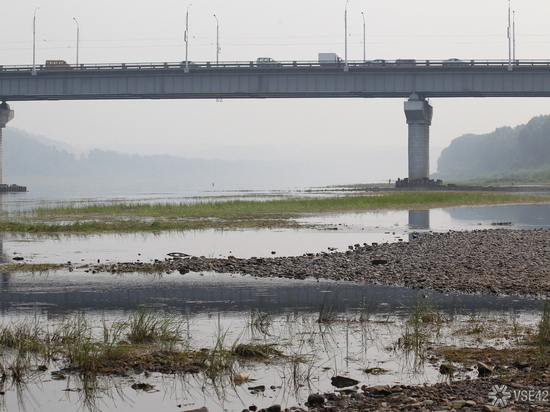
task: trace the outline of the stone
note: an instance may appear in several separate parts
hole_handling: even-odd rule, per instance
[[[307,402],[309,406],[320,405],[322,405],[325,401],[324,397],[322,395],[318,394],[310,394],[308,397],[308,398]]]
[[[467,405],[465,400],[453,400],[451,404],[451,408],[454,409],[460,409]]]
[[[493,368],[485,363],[481,362],[477,362],[477,365],[478,375],[481,377],[489,376],[493,371]]]
[[[360,382],[356,380],[351,378],[340,376],[336,376],[331,378],[331,384],[336,387],[338,388],[342,388],[351,386],[356,385]]]
[[[392,394],[392,391],[388,385],[374,385],[376,386],[368,387],[363,387],[364,392],[369,394],[373,396],[387,396]]]

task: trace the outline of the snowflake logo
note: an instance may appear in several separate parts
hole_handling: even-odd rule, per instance
[[[507,406],[508,401],[511,397],[511,393],[507,389],[507,385],[493,385],[490,392],[488,393],[488,397],[491,402],[492,400],[492,406],[503,407]]]

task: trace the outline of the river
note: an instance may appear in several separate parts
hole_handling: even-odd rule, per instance
[[[62,365],[50,364],[47,371],[37,372],[22,387],[15,385],[4,388],[5,394],[0,397],[0,410],[34,409],[63,411],[92,410],[142,411],[158,408],[184,410],[206,406],[211,410],[239,411],[253,404],[263,408],[278,402],[284,406],[303,405],[309,393],[331,391],[330,376],[347,375],[365,384],[415,384],[434,383],[443,379],[436,366],[426,362],[418,362],[407,353],[396,349],[412,305],[422,299],[434,302],[442,313],[460,323],[473,318],[488,322],[536,322],[541,302],[515,297],[493,297],[477,295],[449,295],[403,288],[308,280],[254,279],[250,277],[209,273],[175,274],[95,274],[76,270],[29,274],[0,273],[0,308],[3,324],[22,321],[55,327],[68,318],[84,315],[99,329],[103,319],[111,323],[130,317],[144,304],[160,312],[180,315],[187,344],[200,347],[210,347],[222,339],[228,345],[256,339],[278,343],[288,356],[289,361],[265,365],[239,364],[255,381],[236,386],[229,377],[214,384],[201,375],[148,375],[100,378],[91,385],[76,376],[60,381],[51,378],[51,371]],[[550,204],[518,204],[514,205],[459,207],[424,210],[326,214],[300,219],[304,223],[317,225],[318,229],[236,230],[219,230],[117,235],[111,234],[58,236],[2,235],[2,262],[51,263],[162,260],[173,252],[212,257],[290,256],[333,250],[344,250],[357,243],[408,241],[411,232],[486,229],[504,224],[511,229],[550,228]],[[114,198],[129,201],[199,201],[205,197],[219,199],[252,195],[247,193],[208,192],[183,196],[164,194],[138,194],[125,197],[62,199],[63,202],[108,202]],[[55,204],[60,199],[18,194],[3,197],[3,210],[29,209],[40,205]],[[263,331],[255,330],[253,318],[261,313],[269,319]],[[155,391],[137,391],[131,388],[132,383],[145,381],[155,386]],[[257,192],[253,196],[312,195],[308,193]],[[445,343],[454,343],[453,324],[440,335]],[[326,324],[317,322],[328,306],[335,321]],[[379,375],[367,375],[364,370],[375,367],[388,371]],[[305,362],[291,362],[302,355],[307,355]],[[263,392],[247,388],[264,385]]]

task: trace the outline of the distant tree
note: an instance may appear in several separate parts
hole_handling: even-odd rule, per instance
[[[490,133],[482,135],[467,134],[454,139],[449,146],[443,150],[438,162],[438,173],[433,176],[449,180],[457,180],[470,179],[482,176],[494,178],[498,175],[512,180],[512,176],[527,178],[530,174],[533,179],[539,180],[546,175],[545,168],[550,168],[550,115],[534,117],[527,124],[514,127],[501,127]]]

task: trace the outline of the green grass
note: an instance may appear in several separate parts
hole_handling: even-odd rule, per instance
[[[68,233],[127,232],[210,229],[245,228],[302,227],[294,220],[306,214],[353,212],[387,209],[412,209],[467,205],[511,203],[544,202],[545,197],[498,193],[470,192],[407,192],[400,193],[365,195],[350,195],[327,198],[293,198],[261,201],[255,200],[210,201],[201,203],[158,203],[154,204],[117,202],[109,204],[62,205],[58,207],[41,207],[25,213],[18,212],[4,213],[0,222],[0,232],[49,234]]]

